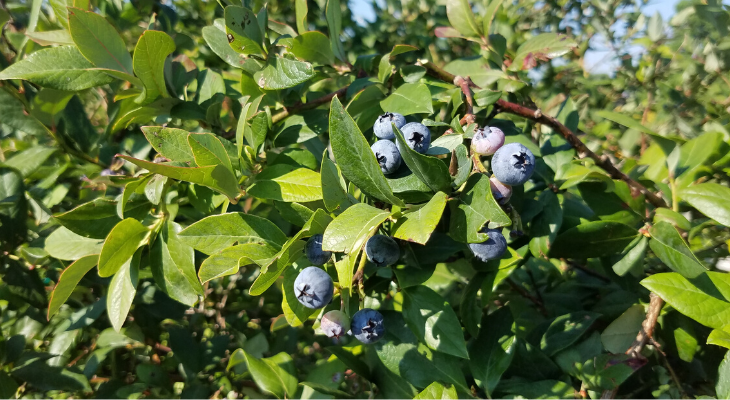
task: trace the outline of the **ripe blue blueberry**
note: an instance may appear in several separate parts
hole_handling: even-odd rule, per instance
[[[429,148],[431,140],[431,134],[429,128],[422,124],[417,122],[406,123],[400,130],[406,140],[408,146],[419,153],[423,154],[426,153]]]
[[[331,302],[333,295],[334,287],[331,277],[322,269],[317,267],[311,266],[301,271],[295,280],[294,285],[294,291],[295,295],[301,304],[308,308],[315,309],[319,309],[324,307]]]
[[[476,130],[472,139],[472,148],[477,154],[484,155],[493,155],[504,143],[505,137],[503,132],[499,128],[493,127],[484,127]]]
[[[337,310],[333,310],[324,314],[320,322],[320,326],[322,330],[327,337],[339,339],[340,337],[345,335],[350,328],[350,320],[346,314]]]
[[[398,129],[399,129],[406,124],[406,120],[404,116],[397,113],[393,113],[387,112],[384,114],[379,116],[376,121],[373,127],[374,134],[380,139],[392,140],[396,138],[392,130],[392,125],[390,124],[395,124]]]
[[[399,151],[396,145],[392,142],[388,140],[379,140],[372,145],[371,148],[380,166],[381,170],[384,174],[389,174],[395,172],[400,167],[402,159]]]
[[[352,318],[351,329],[351,333],[360,341],[365,344],[370,344],[376,342],[384,336],[385,332],[385,328],[383,324],[383,316],[378,312],[369,308],[365,308],[354,314]]]
[[[391,238],[385,235],[377,234],[369,239],[365,246],[365,250],[368,260],[374,263],[376,266],[381,267],[388,266],[398,261],[400,257],[400,249],[397,243]]]
[[[305,254],[307,258],[312,264],[317,265],[322,265],[326,263],[331,257],[331,252],[322,250],[322,246],[323,234],[316,234],[309,238],[306,244],[305,249]]]
[[[512,193],[512,187],[501,182],[493,175],[490,179],[490,186],[492,194],[495,199],[500,205],[504,205],[510,200]]]
[[[482,232],[488,234],[488,239],[481,243],[473,243],[469,244],[470,250],[474,253],[475,257],[484,262],[495,259],[499,259],[505,252],[507,248],[507,244],[506,240],[502,234],[500,229],[483,229]]]
[[[535,158],[531,151],[521,144],[517,143],[510,143],[500,148],[494,155],[492,159],[492,167],[494,174],[499,181],[505,184],[513,186],[524,184],[533,175],[535,164]]]

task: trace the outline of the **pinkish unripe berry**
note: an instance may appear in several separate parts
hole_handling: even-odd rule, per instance
[[[320,323],[320,327],[326,336],[330,338],[334,338],[338,339],[342,336],[346,335],[350,325],[350,320],[346,314],[337,310],[326,312],[322,317]]]

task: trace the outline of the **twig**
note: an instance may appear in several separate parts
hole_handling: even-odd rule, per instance
[[[473,114],[473,97],[470,88],[470,82],[473,86],[473,84],[469,78],[465,78],[461,76],[456,76],[453,80],[454,84],[460,87],[466,99],[467,109],[466,114]]]
[[[571,268],[578,269],[589,275],[599,279],[605,282],[610,283],[611,281],[612,280],[608,277],[598,272],[592,270],[582,265],[578,264],[574,262],[567,261],[567,263]]]
[[[516,115],[535,122],[545,124],[562,135],[578,152],[580,158],[590,158],[613,178],[625,181],[628,185],[645,195],[646,199],[656,207],[667,207],[666,203],[663,199],[652,192],[640,183],[634,180],[619,170],[605,157],[600,157],[592,151],[578,138],[576,134],[553,117],[542,114],[539,110],[534,110],[514,103],[499,99],[495,105],[500,106],[501,111]],[[448,72],[428,61],[421,61],[420,64],[427,68],[430,73],[447,82],[453,82],[456,76]],[[470,86],[476,88],[480,88],[471,81]]]
[[[346,86],[334,92],[306,103],[302,103],[289,107],[278,113],[272,116],[272,123],[276,123],[280,121],[290,115],[302,111],[311,109],[327,103],[331,101],[335,96],[340,97],[344,97],[346,93],[349,86]]]
[[[643,348],[652,337],[657,320],[664,303],[663,299],[654,293],[650,293],[650,303],[649,308],[646,314],[646,318],[642,324],[642,328],[631,346],[625,353],[633,357],[637,358],[641,357],[640,353]]]
[[[536,305],[541,313],[546,316],[548,315],[547,309],[545,307],[542,301],[528,292],[527,290],[520,286],[509,277],[505,279],[512,289],[518,292],[518,293],[532,302]]]
[[[638,358],[643,359],[641,352],[644,347],[649,341],[653,340],[652,336],[661,310],[664,303],[663,299],[654,293],[650,293],[650,304],[640,330],[632,344],[625,353],[633,358]],[[601,399],[613,399],[617,395],[618,387],[611,390],[605,390],[602,394]]]

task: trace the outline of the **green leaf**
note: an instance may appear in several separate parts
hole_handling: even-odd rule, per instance
[[[181,229],[180,225],[169,220],[163,226],[160,233],[150,251],[151,268],[156,284],[171,298],[191,307],[198,301],[198,297],[205,294],[196,274],[194,249],[184,243],[177,237]]]
[[[224,11],[225,21],[225,27],[229,45],[232,49],[239,53],[247,55],[252,54],[263,55],[265,52],[262,47],[263,39],[256,15],[248,8],[237,6],[227,6]]]
[[[647,247],[649,243],[649,239],[642,236],[636,245],[633,247],[616,263],[612,267],[615,273],[619,276],[623,276],[628,272],[634,270],[640,271],[643,266]]]
[[[75,46],[61,46],[39,50],[32,53],[24,59],[11,65],[0,72],[0,80],[15,79],[23,79],[44,87],[60,90],[71,91],[78,91],[111,83],[114,79],[102,71],[93,69],[94,65],[87,60]]]
[[[695,278],[704,273],[706,269],[693,253],[684,241],[675,227],[666,222],[660,222],[650,228],[649,232],[652,238],[649,243],[651,249],[668,267],[689,279]]]
[[[710,333],[707,339],[707,344],[711,344],[724,347],[730,349],[730,333],[725,329],[713,329]]]
[[[99,258],[97,254],[83,257],[71,264],[62,272],[54,289],[51,295],[48,308],[47,318],[50,319],[60,308],[66,301],[72,293],[75,288],[88,271],[97,265]]]
[[[728,318],[730,318],[730,303],[728,299],[730,293],[720,294],[720,288],[730,286],[727,274],[709,271],[691,281],[676,272],[654,274],[641,281],[642,285],[658,295],[678,311],[702,324],[713,328],[720,329],[727,325]]]
[[[452,0],[447,2],[446,3],[446,10],[448,19],[450,24],[463,35],[467,37],[478,37],[483,35],[480,28],[477,24],[475,18],[468,0]]]
[[[574,312],[576,313],[566,314],[558,317],[552,322],[543,336],[541,342],[541,348],[543,352],[549,356],[552,356],[576,342],[591,326],[600,315],[600,314],[589,312]]]
[[[148,123],[151,121],[165,120],[170,118],[170,114],[173,107],[181,103],[182,101],[176,98],[160,98],[149,104],[135,108],[118,117],[112,126],[111,131],[115,132],[121,129],[124,129],[135,123]]]
[[[329,35],[331,48],[334,55],[341,61],[346,62],[347,60],[347,56],[344,50],[340,37],[342,31],[341,10],[340,0],[327,0],[325,12]]]
[[[242,349],[237,349],[231,357],[231,360],[238,353],[239,358],[241,352],[253,379],[260,389],[281,399],[294,397],[298,386],[298,381],[293,370],[293,362],[290,356],[285,353],[280,353],[273,357],[269,358],[257,359]],[[288,364],[291,364],[290,368]]]
[[[278,250],[286,243],[287,237],[274,223],[267,219],[257,216],[238,212],[211,216],[204,218],[189,226],[179,233],[180,240],[197,250],[210,255],[217,253],[237,242],[241,244],[252,243],[266,243]]]
[[[631,129],[637,130],[651,135],[657,135],[657,133],[647,128],[632,118],[628,116],[615,112],[604,110],[596,112],[597,116],[604,118],[619,124]]]
[[[134,256],[129,258],[116,272],[110,283],[107,298],[107,312],[113,328],[119,333],[126,319],[135,297],[138,278],[139,267],[141,252],[137,252]]]
[[[424,113],[433,114],[433,109],[431,95],[427,85],[421,83],[405,83],[389,96],[380,102],[381,108],[390,112],[395,112],[404,115],[408,115],[420,113]]]
[[[308,62],[303,62],[289,59],[277,56],[271,56],[263,69],[254,74],[254,79],[261,88],[267,90],[279,90],[293,87],[312,78],[315,74],[312,64]]]
[[[454,186],[458,188],[467,181],[472,171],[472,159],[469,155],[469,153],[465,145],[461,144],[456,147],[454,151],[454,155],[457,159],[457,173],[454,177]]]
[[[17,170],[22,174],[24,178],[27,178],[41,166],[57,149],[43,146],[33,146],[14,155],[9,159],[4,162],[5,166],[13,168]]]
[[[265,141],[268,131],[268,115],[264,112],[259,112],[249,119],[242,128],[243,128],[242,136],[245,138],[247,143],[254,149],[254,153],[256,153]]]
[[[338,277],[338,281],[342,290],[348,289],[351,294],[352,291],[352,281],[354,276],[354,272],[358,258],[358,254],[360,254],[360,258],[366,256],[356,248],[350,253],[344,255],[340,260],[335,262],[335,266]]]
[[[237,273],[240,267],[251,264],[263,265],[276,256],[279,251],[278,248],[264,242],[253,242],[229,247],[224,249],[218,253],[212,255],[204,260],[200,267],[198,274],[200,281],[204,283],[217,278],[230,275]]]
[[[451,216],[449,234],[455,240],[466,243],[482,243],[489,237],[479,231],[488,223],[493,228],[511,225],[511,219],[501,208],[493,197],[488,177],[483,174],[474,174],[468,180],[459,199],[451,201]]]
[[[605,349],[611,353],[620,354],[625,353],[632,344],[641,328],[642,323],[645,317],[644,307],[640,305],[633,305],[610,324],[601,334],[601,341]]]
[[[386,331],[386,339],[380,341],[373,346],[378,359],[383,365],[373,365],[373,369],[375,382],[379,382],[381,377],[378,373],[382,371],[387,371],[389,376],[399,380],[403,383],[407,383],[419,388],[424,388],[436,381],[444,382],[454,385],[458,392],[466,394],[470,392],[461,369],[461,360],[457,357],[432,350],[418,340],[414,333],[406,327],[406,321],[402,314],[384,311]]]
[[[135,48],[133,60],[133,67],[135,74],[139,77],[143,84],[145,90],[143,94],[145,102],[150,102],[159,96],[165,97],[169,97],[166,87],[164,72],[165,60],[176,48],[174,41],[167,33],[153,30],[147,30],[142,33]]]
[[[164,157],[172,161],[191,163],[190,166],[196,166],[193,152],[188,143],[188,132],[181,129],[160,127],[156,126],[146,126],[141,129],[148,141],[157,152]]]
[[[344,210],[357,201],[352,201],[348,195],[345,181],[338,166],[330,160],[325,151],[320,169],[321,173],[321,183],[323,199],[327,211],[333,212],[339,209]]]
[[[335,159],[344,176],[348,179],[367,195],[388,203],[404,207],[404,202],[394,196],[368,143],[355,122],[343,108],[338,98],[334,97],[331,103],[329,126],[330,126],[330,141]]]
[[[715,387],[716,393],[718,399],[726,398],[730,398],[730,351],[725,356],[718,369],[718,377],[717,382]]]
[[[28,114],[24,103],[20,101],[19,97],[15,94],[11,94],[10,89],[6,88],[0,88],[0,113],[3,117],[2,123],[14,129],[27,133],[40,136],[49,134],[48,129],[36,118]]]
[[[27,226],[28,202],[25,196],[25,188],[23,182],[23,178],[15,169],[4,167],[0,167],[0,227],[0,242],[8,246],[14,246],[21,243],[25,240],[27,233]]]
[[[282,308],[287,322],[293,327],[297,327],[303,325],[311,315],[318,311],[318,310],[305,307],[297,298],[294,289],[294,282],[299,273],[307,265],[296,265],[285,270],[283,275],[282,296]]]
[[[678,192],[679,196],[699,211],[723,225],[730,226],[730,205],[727,200],[730,199],[730,188],[714,183],[702,183],[702,184],[690,186]]]
[[[248,194],[258,198],[275,200],[289,202],[305,202],[314,201],[322,199],[322,190],[320,174],[309,169],[305,168],[296,168],[290,165],[282,164],[269,166],[256,176],[256,180],[254,184],[248,188]]]
[[[442,384],[438,382],[434,382],[427,387],[417,395],[414,399],[458,399],[459,397],[454,386],[449,384],[447,387]]]
[[[464,138],[462,134],[451,134],[449,135],[444,135],[438,138],[432,142],[426,154],[433,155],[449,154],[460,145],[462,144]]]
[[[512,332],[513,318],[508,308],[504,307],[489,315],[484,314],[478,335],[469,347],[469,366],[475,378],[479,380],[487,395],[491,397],[502,376],[509,366],[515,353],[515,338]]]
[[[439,295],[428,287],[419,285],[403,289],[404,298],[403,307],[403,314],[410,328],[422,342],[434,350],[462,358],[469,358],[460,323],[451,306]]]
[[[216,136],[210,133],[190,133],[187,137],[187,141],[195,159],[196,164],[201,167],[208,166],[222,165],[233,174],[233,168],[227,152],[220,139]]]
[[[402,133],[398,128],[393,125],[393,131],[396,137],[396,143],[403,160],[413,173],[422,181],[431,188],[432,192],[447,191],[451,188],[451,178],[446,164],[438,158],[427,156],[419,153],[412,149],[407,145]]]
[[[363,203],[359,203],[350,207],[341,214],[330,223],[324,233],[322,245],[323,250],[328,251],[349,253],[354,252],[362,246],[366,238],[380,226],[380,224],[390,216],[390,212],[378,209],[369,205]]]
[[[242,69],[247,60],[247,56],[236,51],[229,45],[226,32],[214,26],[207,26],[202,29],[202,35],[209,48],[224,61],[231,66]]]
[[[71,210],[61,214],[55,215],[54,218],[66,228],[79,235],[87,238],[104,239],[114,227],[121,219],[117,216],[116,207],[116,202],[98,198],[90,202],[81,205]]]
[[[490,35],[491,27],[493,21],[499,8],[504,0],[489,0],[485,2],[485,10],[483,13],[482,18],[483,28],[482,33],[487,37]]]
[[[306,0],[296,0],[295,4],[296,22],[297,30],[300,35],[308,31],[307,20],[308,8]]]
[[[563,212],[558,198],[556,194],[549,190],[545,190],[540,195],[538,200],[542,205],[542,211],[531,221],[530,231],[531,239],[529,245],[530,250],[533,256],[540,258],[548,258],[547,255],[562,225],[563,217]]]
[[[290,52],[297,57],[306,61],[326,65],[330,65],[334,63],[334,55],[330,47],[328,37],[320,32],[314,31],[303,33],[289,41]]]
[[[558,235],[550,252],[550,257],[557,258],[586,258],[606,256],[621,253],[640,233],[634,228],[617,222],[603,221],[584,223],[569,229]]]
[[[117,156],[151,172],[166,176],[173,179],[185,181],[208,187],[213,190],[227,196],[232,203],[237,203],[237,197],[242,193],[238,185],[238,181],[231,171],[222,165],[213,165],[201,167],[181,167],[160,163],[155,163],[137,159],[119,154]]]
[[[658,10],[649,19],[647,30],[648,37],[651,41],[656,42],[661,39],[664,34],[664,27],[662,17]]]
[[[660,222],[666,222],[682,230],[687,231],[691,230],[692,226],[690,222],[681,214],[668,208],[662,208],[664,207],[655,209],[653,221],[656,224]]]
[[[405,213],[398,219],[391,233],[393,237],[421,244],[426,244],[430,238],[432,233],[435,229],[439,222],[447,202],[447,195],[442,192],[437,192],[427,204],[420,206],[416,206]]]
[[[128,263],[139,247],[143,245],[147,240],[150,233],[149,229],[133,218],[128,218],[119,222],[112,230],[107,237],[99,257],[99,275],[102,277],[108,277],[114,275],[124,265]]]
[[[305,242],[300,240],[294,240],[281,249],[274,257],[261,263],[261,272],[252,285],[248,293],[252,296],[258,296],[262,294],[275,283],[287,267],[302,256],[304,252]]]
[[[46,238],[44,248],[49,255],[60,260],[76,260],[89,255],[94,254],[98,255],[101,251],[104,241],[100,239],[92,239],[81,236],[61,226],[52,233]]]
[[[563,34],[551,33],[542,33],[529,39],[520,46],[517,50],[513,61],[509,69],[512,70],[526,70],[531,69],[537,66],[539,60],[546,61],[562,55],[577,47],[577,43]]]
[[[74,42],[84,57],[97,67],[108,70],[121,72],[125,76],[135,80],[132,58],[127,50],[123,39],[112,25],[103,17],[95,13],[76,8],[69,7],[68,11],[69,21],[69,29]]]

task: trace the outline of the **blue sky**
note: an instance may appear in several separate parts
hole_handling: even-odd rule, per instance
[[[600,39],[591,43],[593,50],[586,51],[585,66],[588,71],[592,73],[610,73],[615,69],[618,62],[612,50],[602,45]],[[642,12],[649,18],[657,12],[661,15],[666,24],[675,13],[675,9],[680,0],[654,0],[642,8]],[[350,0],[349,4],[356,18],[360,17],[366,20],[372,21],[375,17],[372,5],[373,0]],[[633,54],[638,54],[643,48],[637,46],[629,50]],[[726,0],[722,3],[729,4],[730,0]]]

